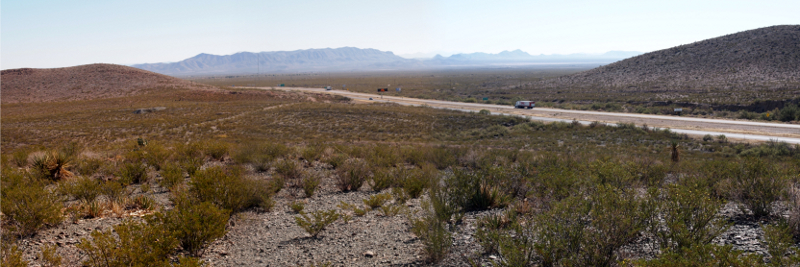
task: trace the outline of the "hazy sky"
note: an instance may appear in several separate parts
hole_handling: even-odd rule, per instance
[[[800,24],[800,1],[713,1],[691,0],[652,1],[648,0],[622,1],[397,1],[233,1],[146,1],[62,1],[4,0],[0,6],[0,69],[27,67],[45,68],[97,63],[130,64],[179,61],[202,53],[223,55],[243,51],[253,52],[351,46],[391,51],[396,54],[496,52],[518,49],[535,54],[599,53],[614,50],[647,52],[741,31],[780,24]]]

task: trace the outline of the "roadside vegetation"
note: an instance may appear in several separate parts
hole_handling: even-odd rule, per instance
[[[309,242],[324,239],[331,226],[371,212],[388,217],[405,216],[409,229],[423,246],[421,254],[431,264],[449,259],[487,262],[496,266],[670,266],[703,265],[750,266],[797,266],[796,245],[800,232],[800,147],[772,141],[761,144],[731,143],[723,135],[698,138],[631,124],[583,126],[577,123],[540,123],[520,118],[386,104],[355,104],[332,96],[243,91],[201,94],[180,91],[116,99],[4,106],[2,121],[2,265],[34,260],[20,256],[21,241],[62,225],[94,218],[117,218],[122,222],[108,229],[95,229],[76,246],[86,255],[79,264],[90,266],[198,266],[208,246],[235,226],[229,221],[244,212],[275,213],[277,197],[288,198],[297,227],[306,230]],[[765,233],[760,243],[769,252],[763,255],[747,253],[715,241],[739,221],[758,225]],[[464,257],[450,253],[465,215],[485,211],[497,211],[478,218],[474,237],[484,251]],[[307,210],[302,202],[333,193],[318,191],[321,181],[331,181],[337,194],[368,193],[361,203],[343,203],[334,210]],[[166,110],[145,114],[132,114],[136,107],[166,106]],[[411,199],[419,199],[423,207],[413,211],[405,204]],[[49,255],[33,261],[57,260],[50,248],[40,248]],[[630,253],[631,246],[653,248],[645,253]],[[154,192],[167,192],[168,200],[156,201]],[[735,217],[722,212],[728,206],[735,207]]]

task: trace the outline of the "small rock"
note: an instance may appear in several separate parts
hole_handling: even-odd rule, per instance
[[[365,252],[364,255],[365,257],[370,258],[374,257],[375,253],[373,251],[369,250]]]

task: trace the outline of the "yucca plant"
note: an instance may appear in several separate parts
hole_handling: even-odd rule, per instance
[[[671,143],[671,160],[676,163],[680,161],[680,157],[679,146],[677,142],[673,140]]]
[[[44,154],[43,156],[35,157],[32,163],[32,171],[39,177],[44,179],[55,180],[67,179],[74,177],[74,174],[66,169],[72,166],[72,157],[65,153],[51,151]]]

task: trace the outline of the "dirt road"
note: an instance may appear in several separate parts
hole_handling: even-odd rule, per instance
[[[794,124],[756,122],[748,121],[696,118],[689,117],[606,112],[556,109],[545,108],[523,109],[516,109],[511,106],[474,103],[466,103],[379,95],[336,90],[326,91],[326,89],[285,87],[276,89],[295,91],[336,94],[349,97],[357,101],[376,102],[389,102],[404,105],[420,106],[424,105],[432,107],[475,112],[484,109],[488,110],[493,114],[521,116],[540,121],[578,121],[584,124],[588,124],[595,121],[608,124],[627,123],[633,123],[639,126],[647,125],[649,127],[668,128],[674,132],[700,136],[708,134],[716,136],[724,134],[728,139],[746,141],[764,141],[775,140],[795,144],[800,144],[800,125]]]

